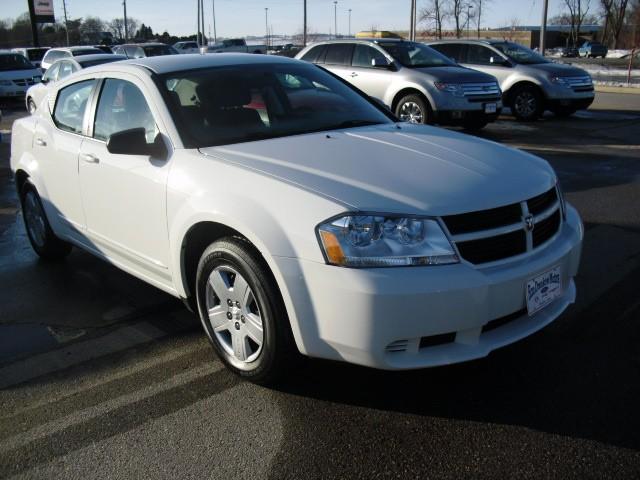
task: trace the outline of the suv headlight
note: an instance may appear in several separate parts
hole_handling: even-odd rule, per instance
[[[567,81],[565,78],[556,76],[552,74],[549,78],[550,82],[559,86],[567,88],[571,88],[571,86]]]
[[[435,87],[439,90],[453,94],[455,96],[464,97],[464,92],[462,87],[460,84],[440,82],[434,82]]]
[[[38,83],[41,82],[42,77],[40,75],[36,75],[32,77],[32,79],[34,83]]]
[[[326,259],[329,264],[350,267],[381,267],[457,264],[459,259],[445,234],[437,221],[432,218],[404,216],[347,214],[341,217],[326,221],[317,227],[318,237]]]

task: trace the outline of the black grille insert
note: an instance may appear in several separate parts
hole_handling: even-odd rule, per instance
[[[420,349],[430,347],[441,345],[453,342],[455,340],[456,332],[450,332],[450,333],[428,336],[421,338],[419,347]]]
[[[534,215],[537,215],[543,212],[552,206],[557,200],[557,195],[555,187],[542,194],[527,200],[527,204],[529,212]]]
[[[523,316],[527,313],[527,309],[522,309],[506,316],[495,319],[489,322],[482,327],[482,333],[485,333],[503,326]]]
[[[536,224],[532,234],[533,247],[535,248],[547,241],[559,230],[560,224],[560,211],[558,208],[552,215]]]
[[[509,233],[487,238],[456,243],[462,257],[468,261],[475,264],[494,261],[521,254],[526,252],[526,235],[524,230],[519,230]]]
[[[519,203],[486,210],[447,216],[442,218],[449,231],[453,235],[496,228],[521,222],[522,210]]]

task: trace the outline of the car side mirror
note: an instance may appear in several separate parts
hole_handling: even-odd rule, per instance
[[[112,154],[135,155],[145,155],[164,159],[167,155],[167,150],[160,134],[156,135],[154,142],[150,144],[146,142],[146,130],[141,127],[113,133],[107,140],[107,150]]]
[[[389,69],[391,64],[389,62],[386,58],[382,57],[376,57],[371,60],[371,64],[374,68],[378,68]]]
[[[49,78],[45,78],[43,77],[40,81],[41,83],[46,84],[50,82],[50,79]]]
[[[506,60],[502,58],[494,56],[491,56],[489,60],[491,64],[495,65],[506,66],[510,66],[510,63]]]

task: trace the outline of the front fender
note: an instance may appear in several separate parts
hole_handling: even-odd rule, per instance
[[[393,109],[393,104],[394,100],[398,94],[404,90],[415,90],[419,92],[426,97],[430,104],[433,109],[435,104],[432,94],[427,90],[427,88],[420,84],[415,82],[403,82],[399,84],[394,83],[392,86],[390,86],[385,95],[384,101],[386,105]]]

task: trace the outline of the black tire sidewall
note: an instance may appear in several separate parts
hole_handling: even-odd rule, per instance
[[[416,94],[410,94],[403,97],[399,100],[395,110],[396,117],[400,118],[400,113],[402,105],[409,102],[414,102],[419,106],[423,113],[423,120],[422,124],[431,124],[433,115],[427,101],[421,96]]]
[[[523,86],[517,88],[510,97],[511,97],[511,105],[510,105],[512,113],[516,118],[521,121],[533,121],[537,120],[542,113],[542,98],[540,94],[534,87],[528,86]],[[515,104],[518,96],[525,92],[530,92],[534,97],[536,101],[536,108],[534,112],[531,116],[527,117],[522,116],[516,111]]]
[[[278,375],[279,364],[287,349],[283,336],[281,323],[288,320],[279,301],[279,294],[266,270],[251,247],[241,240],[233,238],[214,242],[205,250],[198,265],[196,280],[196,294],[199,317],[215,352],[225,365],[234,372],[257,383],[268,383]],[[208,320],[206,305],[206,284],[211,273],[215,268],[224,265],[231,267],[243,276],[252,290],[259,305],[263,327],[263,341],[262,350],[256,360],[247,365],[239,365],[221,346]]]

